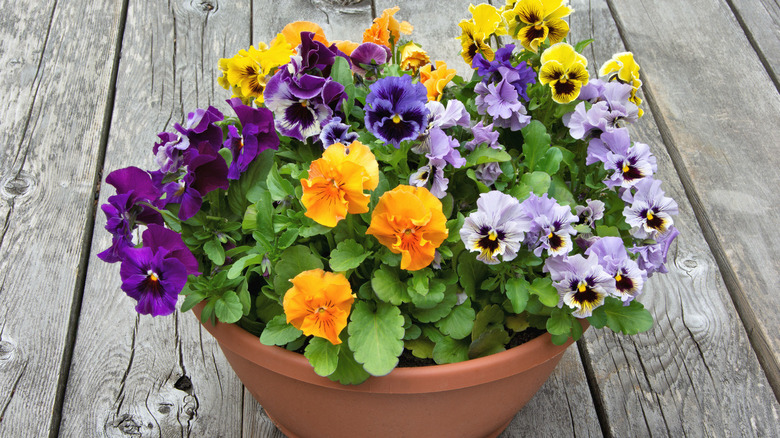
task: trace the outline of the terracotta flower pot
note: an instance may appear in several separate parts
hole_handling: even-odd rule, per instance
[[[370,378],[360,385],[342,385],[316,374],[304,356],[279,347],[264,346],[256,337],[234,324],[207,324],[203,326],[214,336],[237,375],[280,429],[290,438],[369,437],[496,437],[507,427],[517,413],[534,395],[550,375],[572,340],[561,346],[555,346],[547,333],[515,348],[485,357],[453,364],[395,369],[388,376]],[[198,317],[202,306],[193,309]]]

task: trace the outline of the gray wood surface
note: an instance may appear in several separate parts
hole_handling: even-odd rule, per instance
[[[780,4],[775,0],[728,0],[742,28],[754,47],[762,63],[766,68],[776,87],[780,90]]]
[[[631,337],[617,336],[606,330],[590,330],[585,337],[586,367],[597,388],[597,405],[601,407],[609,433],[615,436],[643,436],[655,434],[671,436],[774,436],[780,434],[778,423],[778,404],[752,349],[688,200],[655,123],[654,107],[645,106],[645,115],[632,129],[632,138],[649,144],[658,161],[658,179],[663,181],[662,188],[680,204],[680,215],[674,220],[681,233],[669,254],[669,274],[653,276],[645,286],[645,292],[641,299],[653,313],[656,323],[649,332]],[[591,37],[597,40],[586,52],[592,72],[616,52],[625,51],[606,1],[576,0],[571,3],[577,11],[571,19],[573,41]],[[653,50],[661,43],[636,51],[644,83],[653,89],[658,81],[667,81],[667,77],[654,77],[650,72],[667,66],[654,63]],[[684,22],[656,22],[654,31],[660,36],[678,32]],[[677,53],[686,53],[692,50],[685,41],[678,41]],[[654,102],[655,95],[649,95],[646,100]],[[690,112],[690,119],[700,118]]]
[[[86,232],[91,234],[91,216],[97,171],[99,164],[104,111],[109,94],[121,6],[120,2],[24,2],[0,1],[0,177],[0,378],[0,437],[47,436],[57,419],[62,391],[63,359],[70,354],[69,332],[73,306],[78,304]]]
[[[614,0],[613,5],[617,21],[629,49],[642,54],[648,86],[645,92],[653,108],[659,129],[685,187],[710,248],[716,259],[729,291],[776,394],[780,396],[780,313],[780,295],[775,292],[780,276],[780,236],[777,232],[776,211],[780,203],[777,128],[780,124],[780,96],[727,4],[722,0],[702,0],[693,4],[667,0],[645,3],[640,9],[623,0]],[[707,23],[696,27],[697,32],[690,32],[690,23]]]
[[[235,437],[241,434],[243,388],[211,336],[203,330],[191,313],[155,318],[135,315],[134,302],[120,290],[119,266],[102,263],[95,255],[110,245],[110,235],[103,229],[105,218],[101,211],[97,220],[79,327],[63,413],[61,436],[76,437],[137,435],[147,437]],[[105,173],[130,165],[152,169],[151,148],[159,131],[173,129],[173,123],[183,122],[189,111],[213,104],[229,115],[231,110],[223,100],[231,96],[216,83],[218,58],[232,55],[250,44],[249,3],[231,2],[133,2],[129,6],[117,82],[116,100],[106,156]],[[115,192],[107,184],[100,195],[100,203]]]

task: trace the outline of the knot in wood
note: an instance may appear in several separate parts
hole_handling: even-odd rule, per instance
[[[0,340],[0,361],[8,361],[12,359],[16,346],[15,344],[9,341],[5,340]]]
[[[362,2],[364,0],[325,0],[325,3],[327,3],[339,6],[346,6],[355,5]]]
[[[216,9],[216,1],[214,0],[201,0],[200,3],[200,7],[203,12],[210,12]]]
[[[25,172],[21,172],[16,175],[8,177],[2,182],[2,186],[0,189],[4,198],[12,198],[21,197],[29,194],[34,186],[34,180],[31,175]]]
[[[160,403],[158,407],[158,412],[164,415],[166,415],[170,413],[172,405],[173,406],[175,406],[171,403]]]
[[[124,434],[127,435],[141,435],[141,429],[144,425],[138,422],[137,422],[133,416],[129,414],[124,414],[114,421],[114,427]]]
[[[182,375],[174,384],[174,388],[185,392],[190,393],[192,389],[192,383],[190,378],[186,375]]]

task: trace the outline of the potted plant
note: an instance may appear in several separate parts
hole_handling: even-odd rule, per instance
[[[639,68],[631,53],[618,53],[599,69],[600,80],[590,76],[582,51],[592,40],[569,44],[566,17],[573,11],[562,1],[518,0],[499,8],[486,4],[470,7],[471,19],[460,21],[463,59],[475,70],[470,79],[461,78],[442,61],[432,61],[423,48],[407,38],[413,26],[394,17],[399,8],[385,10],[364,33],[362,43],[329,41],[315,23],[291,22],[267,45],[263,43],[220,61],[220,85],[232,92],[229,116],[212,107],[196,110],[153,145],[156,169],[125,168],[113,171],[105,180],[117,190],[102,207],[114,240],[99,258],[120,263],[121,289],[137,301],[137,312],[157,316],[173,313],[182,294],[181,311],[195,309],[204,325],[215,335],[236,372],[286,433],[292,436],[387,435],[497,435],[548,377],[567,345],[579,338],[587,325],[632,334],[649,329],[653,319],[637,299],[648,276],[665,271],[666,254],[677,233],[672,220],[678,209],[653,177],[657,164],[646,144],[631,140],[627,126],[641,117]],[[416,415],[423,429],[405,429]],[[443,420],[441,406],[456,419]]]

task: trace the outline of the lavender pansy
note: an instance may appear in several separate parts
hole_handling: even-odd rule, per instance
[[[627,305],[640,293],[647,278],[646,272],[639,268],[636,262],[629,257],[621,237],[602,237],[593,242],[585,252],[587,256],[594,255],[597,257],[599,263],[609,275],[613,277],[615,281],[615,286],[613,295],[620,299]]]
[[[523,215],[531,224],[529,231],[526,235],[525,242],[533,251],[536,256],[540,256],[545,249],[550,256],[567,254],[573,249],[571,236],[577,234],[572,225],[578,221],[577,216],[573,215],[568,207],[560,205],[554,199],[550,198],[545,194],[538,196],[532,193],[526,200],[521,203],[521,208]]]
[[[467,250],[474,252],[478,252],[477,259],[487,264],[499,264],[499,254],[504,262],[512,260],[516,257],[525,233],[530,230],[530,223],[524,216],[519,203],[514,197],[497,191],[482,193],[477,201],[477,211],[469,215],[460,231],[461,238]]]
[[[526,114],[526,109],[518,99],[518,94],[514,87],[504,80],[495,85],[480,83],[476,86],[474,91],[477,93],[476,102],[477,108],[480,114],[489,114],[493,119],[493,124],[498,127],[507,128],[513,131],[519,130],[526,126],[532,118]]]
[[[639,268],[645,271],[648,277],[651,277],[654,272],[666,273],[669,271],[665,266],[669,249],[672,243],[679,234],[679,230],[672,226],[665,234],[659,236],[655,244],[640,246],[635,246],[628,251],[638,255],[637,261]]]
[[[597,200],[586,199],[586,206],[579,205],[575,206],[575,212],[579,219],[579,223],[587,225],[592,228],[595,228],[595,221],[603,218],[605,207],[604,202]]]
[[[333,144],[340,143],[347,145],[358,139],[358,134],[355,132],[349,132],[351,126],[343,123],[341,117],[333,117],[322,129],[319,135],[320,140],[324,149]]]
[[[424,187],[429,188],[430,192],[439,199],[443,198],[447,195],[446,191],[449,183],[449,179],[445,177],[443,170],[446,165],[445,161],[441,159],[431,159],[427,165],[423,166],[411,175],[409,179],[409,184],[416,187]]]
[[[604,298],[614,290],[614,280],[603,268],[598,262],[597,257],[593,256],[586,258],[578,254],[570,257],[551,257],[546,260],[543,268],[543,272],[549,272],[560,297],[558,307],[565,305],[574,310],[571,315],[581,319],[591,316],[594,309],[604,304]]]
[[[660,189],[661,181],[650,178],[644,178],[635,184],[636,193],[632,194],[630,190],[626,190],[623,194],[623,200],[631,204],[624,207],[623,214],[627,223],[632,226],[631,234],[640,239],[650,238],[655,239],[667,232],[673,224],[672,215],[678,215],[678,204],[671,198],[664,196],[664,192]]]

